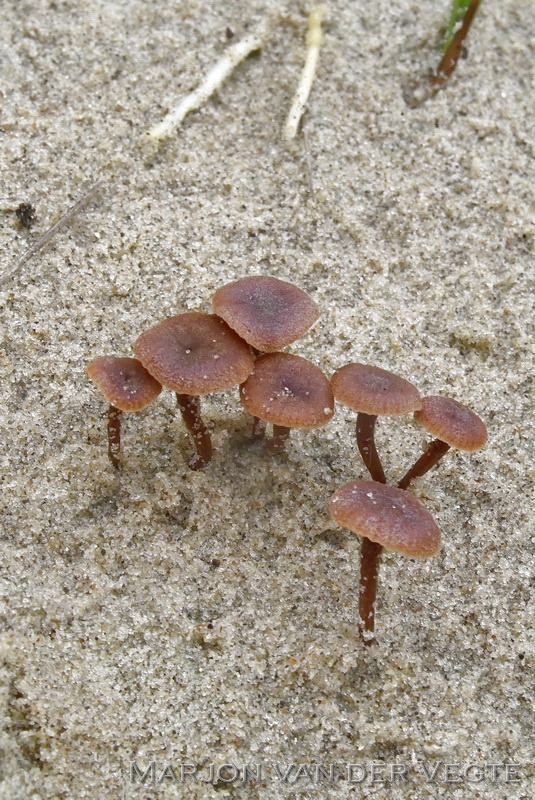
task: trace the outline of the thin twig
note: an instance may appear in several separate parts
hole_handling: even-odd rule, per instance
[[[10,278],[37,252],[43,248],[58,231],[90,201],[102,185],[102,181],[98,181],[66,212],[41,236],[37,239],[31,247],[16,261],[14,265],[0,276],[0,286]]]
[[[158,124],[149,130],[144,138],[145,142],[154,141],[158,142],[170,136],[179,126],[187,114],[203,105],[212,94],[221,86],[224,81],[243,59],[263,46],[267,29],[263,28],[259,31],[249,35],[229,47],[224,54],[209,71],[196,89],[181,100],[179,104]]]
[[[309,25],[307,37],[307,51],[305,63],[295,95],[290,109],[284,131],[285,138],[289,140],[295,138],[301,118],[304,113],[316,71],[320,48],[323,36],[322,31],[322,24],[328,13],[327,5],[320,5],[313,9],[309,16]]]

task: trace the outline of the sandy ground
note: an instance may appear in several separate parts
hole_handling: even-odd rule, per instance
[[[108,0],[6,0],[2,3],[1,216],[2,270],[6,268],[99,177],[104,183],[94,201],[0,291],[2,471],[0,689],[0,796],[6,800],[49,798],[429,798],[533,800],[535,793],[533,766],[533,472],[532,334],[534,5],[528,0],[483,3],[467,43],[467,54],[447,88],[415,109],[409,100],[437,59],[437,44],[449,4],[390,0],[333,3],[305,125],[314,191],[310,188],[303,135],[287,146],[280,134],[303,61],[307,6],[301,3]],[[124,426],[125,466],[117,476],[106,460],[104,403],[84,373],[87,360],[104,353],[130,354],[134,337],[163,317],[189,309],[209,310],[213,289],[246,274],[269,274],[293,281],[314,296],[323,312],[317,326],[290,348],[330,372],[350,360],[376,364],[412,379],[425,394],[446,393],[474,408],[489,424],[489,444],[475,455],[453,452],[412,489],[436,518],[445,539],[440,555],[425,562],[387,555],[382,568],[376,646],[364,649],[356,634],[359,542],[328,519],[326,503],[339,484],[364,475],[353,441],[354,413],[340,406],[327,429],[293,434],[286,456],[270,457],[247,441],[249,423],[234,392],[216,394],[203,404],[218,452],[204,473],[188,471],[191,447],[169,391]],[[267,43],[151,160],[142,157],[138,137],[195,85],[225,48],[271,16]],[[392,482],[421,451],[427,436],[407,418],[381,420],[377,440]],[[20,202],[34,202],[39,220],[29,232],[17,225],[14,210]],[[232,768],[251,764],[257,780],[232,781]],[[336,767],[334,780],[297,765]]]

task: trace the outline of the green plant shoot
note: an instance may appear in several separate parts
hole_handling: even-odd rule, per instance
[[[462,22],[470,4],[470,0],[453,0],[450,16],[447,28],[442,41],[442,49],[444,53],[446,51],[455,33],[457,28]]]

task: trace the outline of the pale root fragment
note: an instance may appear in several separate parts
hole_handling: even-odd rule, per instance
[[[266,32],[265,27],[260,30],[245,37],[228,48],[224,54],[208,72],[197,88],[181,100],[177,106],[158,124],[151,128],[144,137],[146,141],[154,141],[158,142],[169,137],[180,125],[189,112],[199,109],[220,86],[238,65],[243,60],[249,55],[263,46]]]
[[[307,51],[305,63],[295,95],[289,112],[284,130],[284,137],[289,141],[296,136],[300,121],[304,113],[316,71],[323,36],[322,25],[327,16],[328,10],[326,5],[322,4],[314,8],[309,15],[309,25],[307,37]]]

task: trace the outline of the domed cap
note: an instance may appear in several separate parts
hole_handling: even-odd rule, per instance
[[[164,320],[139,336],[134,345],[134,351],[147,370],[163,384],[179,394],[200,395],[229,388],[244,381],[254,368],[254,360],[248,345],[217,316],[194,312],[188,312]]]
[[[407,380],[381,368],[357,363],[352,363],[342,367],[335,372],[331,378],[331,385],[336,399],[357,411],[371,415],[410,413],[421,408],[421,395],[414,385]]]
[[[347,483],[336,491],[330,501],[329,509],[331,518],[344,527],[379,544],[388,549],[416,558],[426,558],[439,552],[441,539],[440,532],[432,516],[414,496],[406,491],[372,481],[356,481]]]
[[[486,443],[488,435],[484,422],[468,407],[451,398],[439,396],[430,396],[423,398],[422,408],[414,414],[414,419],[433,436],[449,445],[463,450],[472,451],[479,449]]]
[[[244,278],[224,286],[216,291],[213,298],[213,308],[216,314],[224,319],[232,329],[256,349],[262,352],[274,352],[283,348],[301,336],[318,318],[319,312],[315,303],[304,291],[292,284],[272,277],[262,276],[253,276]]]
[[[319,368],[304,358],[285,353],[274,353],[261,356],[256,360],[254,371],[240,388],[240,397],[243,405],[251,415],[278,426],[311,428],[324,425],[332,418],[334,410],[334,401],[329,381]]]
[[[156,399],[161,390],[162,386],[143,366],[137,359],[126,357],[102,356],[92,360],[86,368],[90,378],[97,386],[108,402],[120,410],[130,412],[140,411]]]

